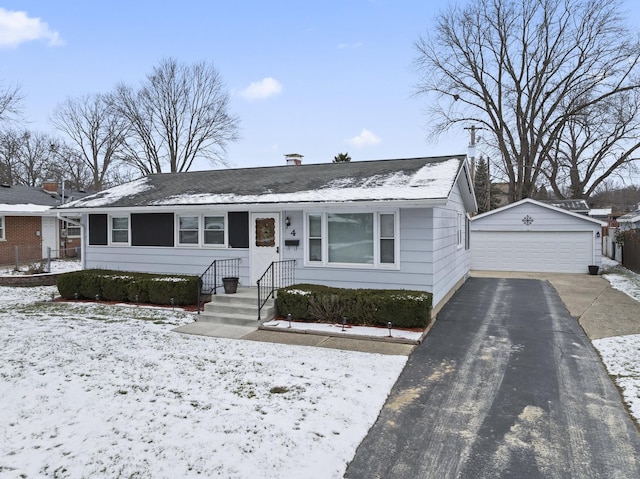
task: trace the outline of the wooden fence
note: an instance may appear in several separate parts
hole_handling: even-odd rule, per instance
[[[640,274],[640,230],[630,230],[621,233],[623,236],[623,244],[622,265],[626,268]]]

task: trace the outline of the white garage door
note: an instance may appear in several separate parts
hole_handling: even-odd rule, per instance
[[[591,232],[535,232],[471,231],[472,269],[477,270],[511,271],[552,272],[587,273],[587,266],[593,263],[593,241]]]

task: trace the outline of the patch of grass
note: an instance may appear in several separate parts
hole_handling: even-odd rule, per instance
[[[273,387],[272,387],[269,392],[272,394],[284,394],[288,392],[289,392],[289,388],[285,387],[277,386]]]

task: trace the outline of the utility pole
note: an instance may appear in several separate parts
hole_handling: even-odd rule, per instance
[[[463,128],[470,131],[471,139],[468,149],[468,156],[470,157],[471,167],[471,176],[472,182],[475,182],[475,158],[476,152],[475,148],[476,144],[476,131],[484,128],[480,127],[476,127],[474,124],[470,127]]]
[[[487,200],[486,211],[490,211],[491,209],[491,188],[490,167],[490,159],[491,158],[487,157]]]

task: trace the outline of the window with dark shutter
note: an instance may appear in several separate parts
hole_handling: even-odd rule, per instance
[[[145,213],[143,214],[131,214],[131,242],[132,246],[149,246],[170,247],[174,246],[174,213]]]
[[[89,214],[89,245],[108,245],[108,216],[105,214]]]
[[[228,233],[229,247],[234,248],[249,248],[249,216],[248,212],[228,212]]]

